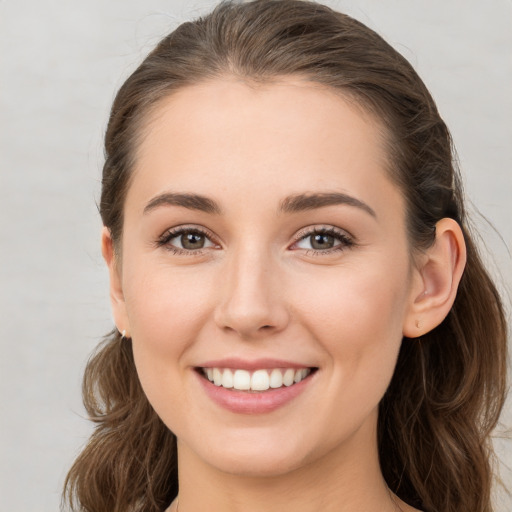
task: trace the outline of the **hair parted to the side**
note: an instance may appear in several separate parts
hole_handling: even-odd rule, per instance
[[[331,87],[362,106],[386,126],[390,176],[402,190],[407,204],[409,237],[412,250],[421,250],[433,243],[437,221],[448,216],[461,224],[467,246],[467,264],[454,306],[444,322],[419,340],[404,339],[393,379],[380,405],[378,433],[381,467],[389,487],[406,502],[427,512],[491,512],[492,454],[490,435],[498,420],[504,402],[506,387],[506,322],[500,298],[479,257],[469,231],[450,135],[426,87],[406,60],[373,31],[352,18],[321,5],[301,0],[260,0],[249,2],[223,2],[208,16],[183,24],[162,40],[119,90],[113,105],[105,140],[105,157],[100,208],[103,224],[110,229],[119,259],[123,225],[123,205],[137,157],[137,147],[144,134],[144,123],[161,99],[186,86],[218,77],[233,76],[262,83],[291,75]],[[63,503],[74,511],[161,512],[178,493],[176,438],[159,419],[145,397],[138,380],[129,340],[122,341],[117,330],[106,338],[88,364],[83,383],[83,398],[88,413],[97,427],[67,476]]]

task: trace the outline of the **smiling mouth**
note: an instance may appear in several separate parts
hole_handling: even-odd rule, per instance
[[[302,368],[298,369],[290,368],[259,369],[251,372],[246,370],[214,367],[208,367],[206,368],[198,368],[198,372],[205,378],[216,386],[231,390],[253,392],[264,392],[269,390],[292,386],[300,382],[308,377],[318,369],[316,368]]]

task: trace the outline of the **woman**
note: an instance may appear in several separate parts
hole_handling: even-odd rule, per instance
[[[101,511],[360,511],[491,512],[491,432],[499,417],[505,395],[506,327],[500,299],[480,260],[467,225],[458,172],[454,166],[450,136],[427,89],[409,64],[374,32],[353,19],[317,4],[292,0],[223,3],[206,17],[183,25],[165,38],[124,84],[115,99],[106,136],[106,157],[100,208],[103,221],[102,251],[110,271],[112,306],[117,327],[90,361],[84,377],[84,403],[97,428],[68,475],[65,494],[74,510]]]

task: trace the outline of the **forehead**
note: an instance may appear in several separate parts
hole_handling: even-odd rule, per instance
[[[143,137],[137,151],[135,173],[128,195],[141,201],[168,189],[181,189],[214,196],[231,191],[251,199],[258,193],[260,199],[319,189],[346,189],[357,195],[378,196],[383,185],[392,186],[386,171],[385,130],[377,120],[354,101],[327,87],[299,79],[286,79],[263,84],[250,83],[232,78],[215,80],[183,88],[161,101],[148,117]]]

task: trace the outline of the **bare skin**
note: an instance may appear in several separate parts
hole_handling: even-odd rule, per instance
[[[437,326],[451,309],[465,260],[463,237],[456,222],[444,218],[437,226],[437,241],[429,252],[414,258],[406,234],[404,201],[400,189],[389,179],[380,123],[332,91],[291,77],[271,84],[254,86],[228,78],[184,88],[165,100],[150,121],[138,152],[135,174],[126,199],[121,261],[116,261],[107,229],[103,234],[103,253],[110,269],[112,303],[117,326],[131,336],[137,370],[146,395],[160,417],[178,438],[179,478],[179,512],[273,512],[289,510],[296,512],[410,512],[415,510],[391,494],[380,472],[376,435],[378,405],[392,376],[403,336],[415,338]],[[281,360],[312,370],[298,395],[272,410],[239,411],[225,408],[211,398],[203,367],[227,357],[249,362],[262,358]],[[306,209],[305,198],[317,197]],[[166,511],[176,511],[176,501]]]

